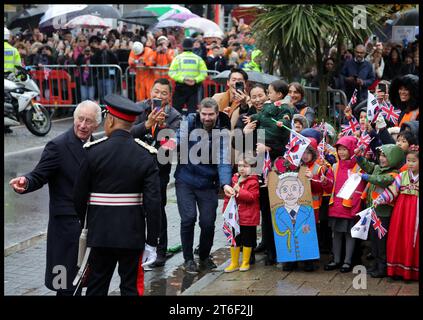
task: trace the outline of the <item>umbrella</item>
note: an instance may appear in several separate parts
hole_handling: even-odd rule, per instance
[[[212,21],[204,18],[198,17],[200,18],[193,18],[186,20],[183,24],[184,27],[187,28],[195,29],[205,33],[206,32],[220,33],[223,37],[223,33],[218,25]]]
[[[121,16],[120,12],[111,5],[88,5],[87,7],[79,12],[79,15],[91,15],[100,17],[104,19],[108,18],[111,19],[117,19],[121,17]]]
[[[169,28],[174,27],[183,27],[182,23],[181,23],[177,21],[171,20],[162,20],[164,21],[160,21],[151,28],[154,29]]]
[[[179,5],[149,5],[143,8],[146,10],[154,12],[160,17],[159,20],[163,20],[167,18],[170,15],[183,12],[189,13],[192,12],[188,9]]]
[[[69,29],[80,28],[103,28],[105,29],[109,27],[103,19],[99,17],[91,15],[83,15],[75,18],[70,21],[64,25],[64,27]]]
[[[29,8],[22,10],[15,15],[8,25],[9,30],[10,29],[14,29],[20,27],[22,27],[23,30],[27,29],[31,29],[35,27],[38,27],[40,20],[42,16],[46,11],[46,7],[44,6],[38,6],[40,7],[33,8]]]
[[[81,11],[87,7],[87,5],[52,5],[45,13],[41,18],[39,25],[40,29],[54,28],[57,29],[61,28],[67,22],[78,15],[77,12]]]
[[[248,76],[248,81],[250,82],[254,82],[268,85],[269,84],[273,82],[273,81],[280,80],[280,78],[272,75],[255,71],[246,71],[246,72]],[[226,83],[229,77],[230,71],[230,70],[226,70],[213,77],[214,82],[215,81],[221,83]]]
[[[149,18],[153,18],[157,19],[158,16],[158,14],[154,12],[147,10],[141,9],[137,9],[127,13],[123,14],[122,19],[138,19]],[[156,20],[156,21],[157,22],[159,20]]]
[[[199,18],[199,16],[193,13],[189,13],[184,12],[180,13],[175,13],[170,15],[163,20],[173,20],[183,22],[189,19],[194,18]],[[160,18],[162,18],[161,16]]]
[[[401,26],[418,26],[419,24],[419,13],[417,9],[414,8],[401,13],[401,17],[396,21],[392,24],[394,25]]]

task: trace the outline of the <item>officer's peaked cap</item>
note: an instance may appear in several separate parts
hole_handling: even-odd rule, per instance
[[[109,113],[118,118],[131,122],[135,121],[137,115],[141,114],[143,112],[142,108],[129,99],[115,94],[110,94],[105,96],[104,100],[106,105],[106,109],[107,109]]]

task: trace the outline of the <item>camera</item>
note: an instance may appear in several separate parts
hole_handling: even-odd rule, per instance
[[[235,85],[235,89],[240,91],[243,92],[244,90],[244,83],[242,82],[236,82]]]
[[[153,109],[157,109],[161,108],[162,104],[162,100],[160,99],[154,98],[153,97],[152,102]]]
[[[387,85],[384,83],[379,83],[378,86],[380,91],[382,91],[384,93],[388,92],[387,91]]]

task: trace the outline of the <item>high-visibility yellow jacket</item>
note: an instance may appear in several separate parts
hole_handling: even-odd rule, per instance
[[[11,72],[15,73],[15,66],[21,66],[21,58],[19,53],[18,50],[11,45],[6,41],[4,41],[4,72],[6,73]]]
[[[190,78],[194,79],[197,84],[205,80],[207,76],[207,67],[203,59],[197,55],[189,51],[185,51],[174,58],[170,66],[168,75],[177,83],[183,83],[185,78]]]

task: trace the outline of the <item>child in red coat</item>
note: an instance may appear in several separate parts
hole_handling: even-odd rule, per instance
[[[260,221],[259,183],[257,175],[251,173],[251,166],[252,162],[251,158],[245,157],[241,157],[238,163],[238,173],[234,174],[232,181],[232,186],[238,209],[240,232],[235,238],[236,246],[231,246],[231,264],[223,271],[228,272],[233,272],[238,270],[242,271],[246,271],[250,269],[250,259],[252,250],[256,245],[256,228]],[[239,265],[240,247],[243,246],[243,254],[241,267]],[[230,199],[229,197],[225,197],[223,210],[224,212]]]

